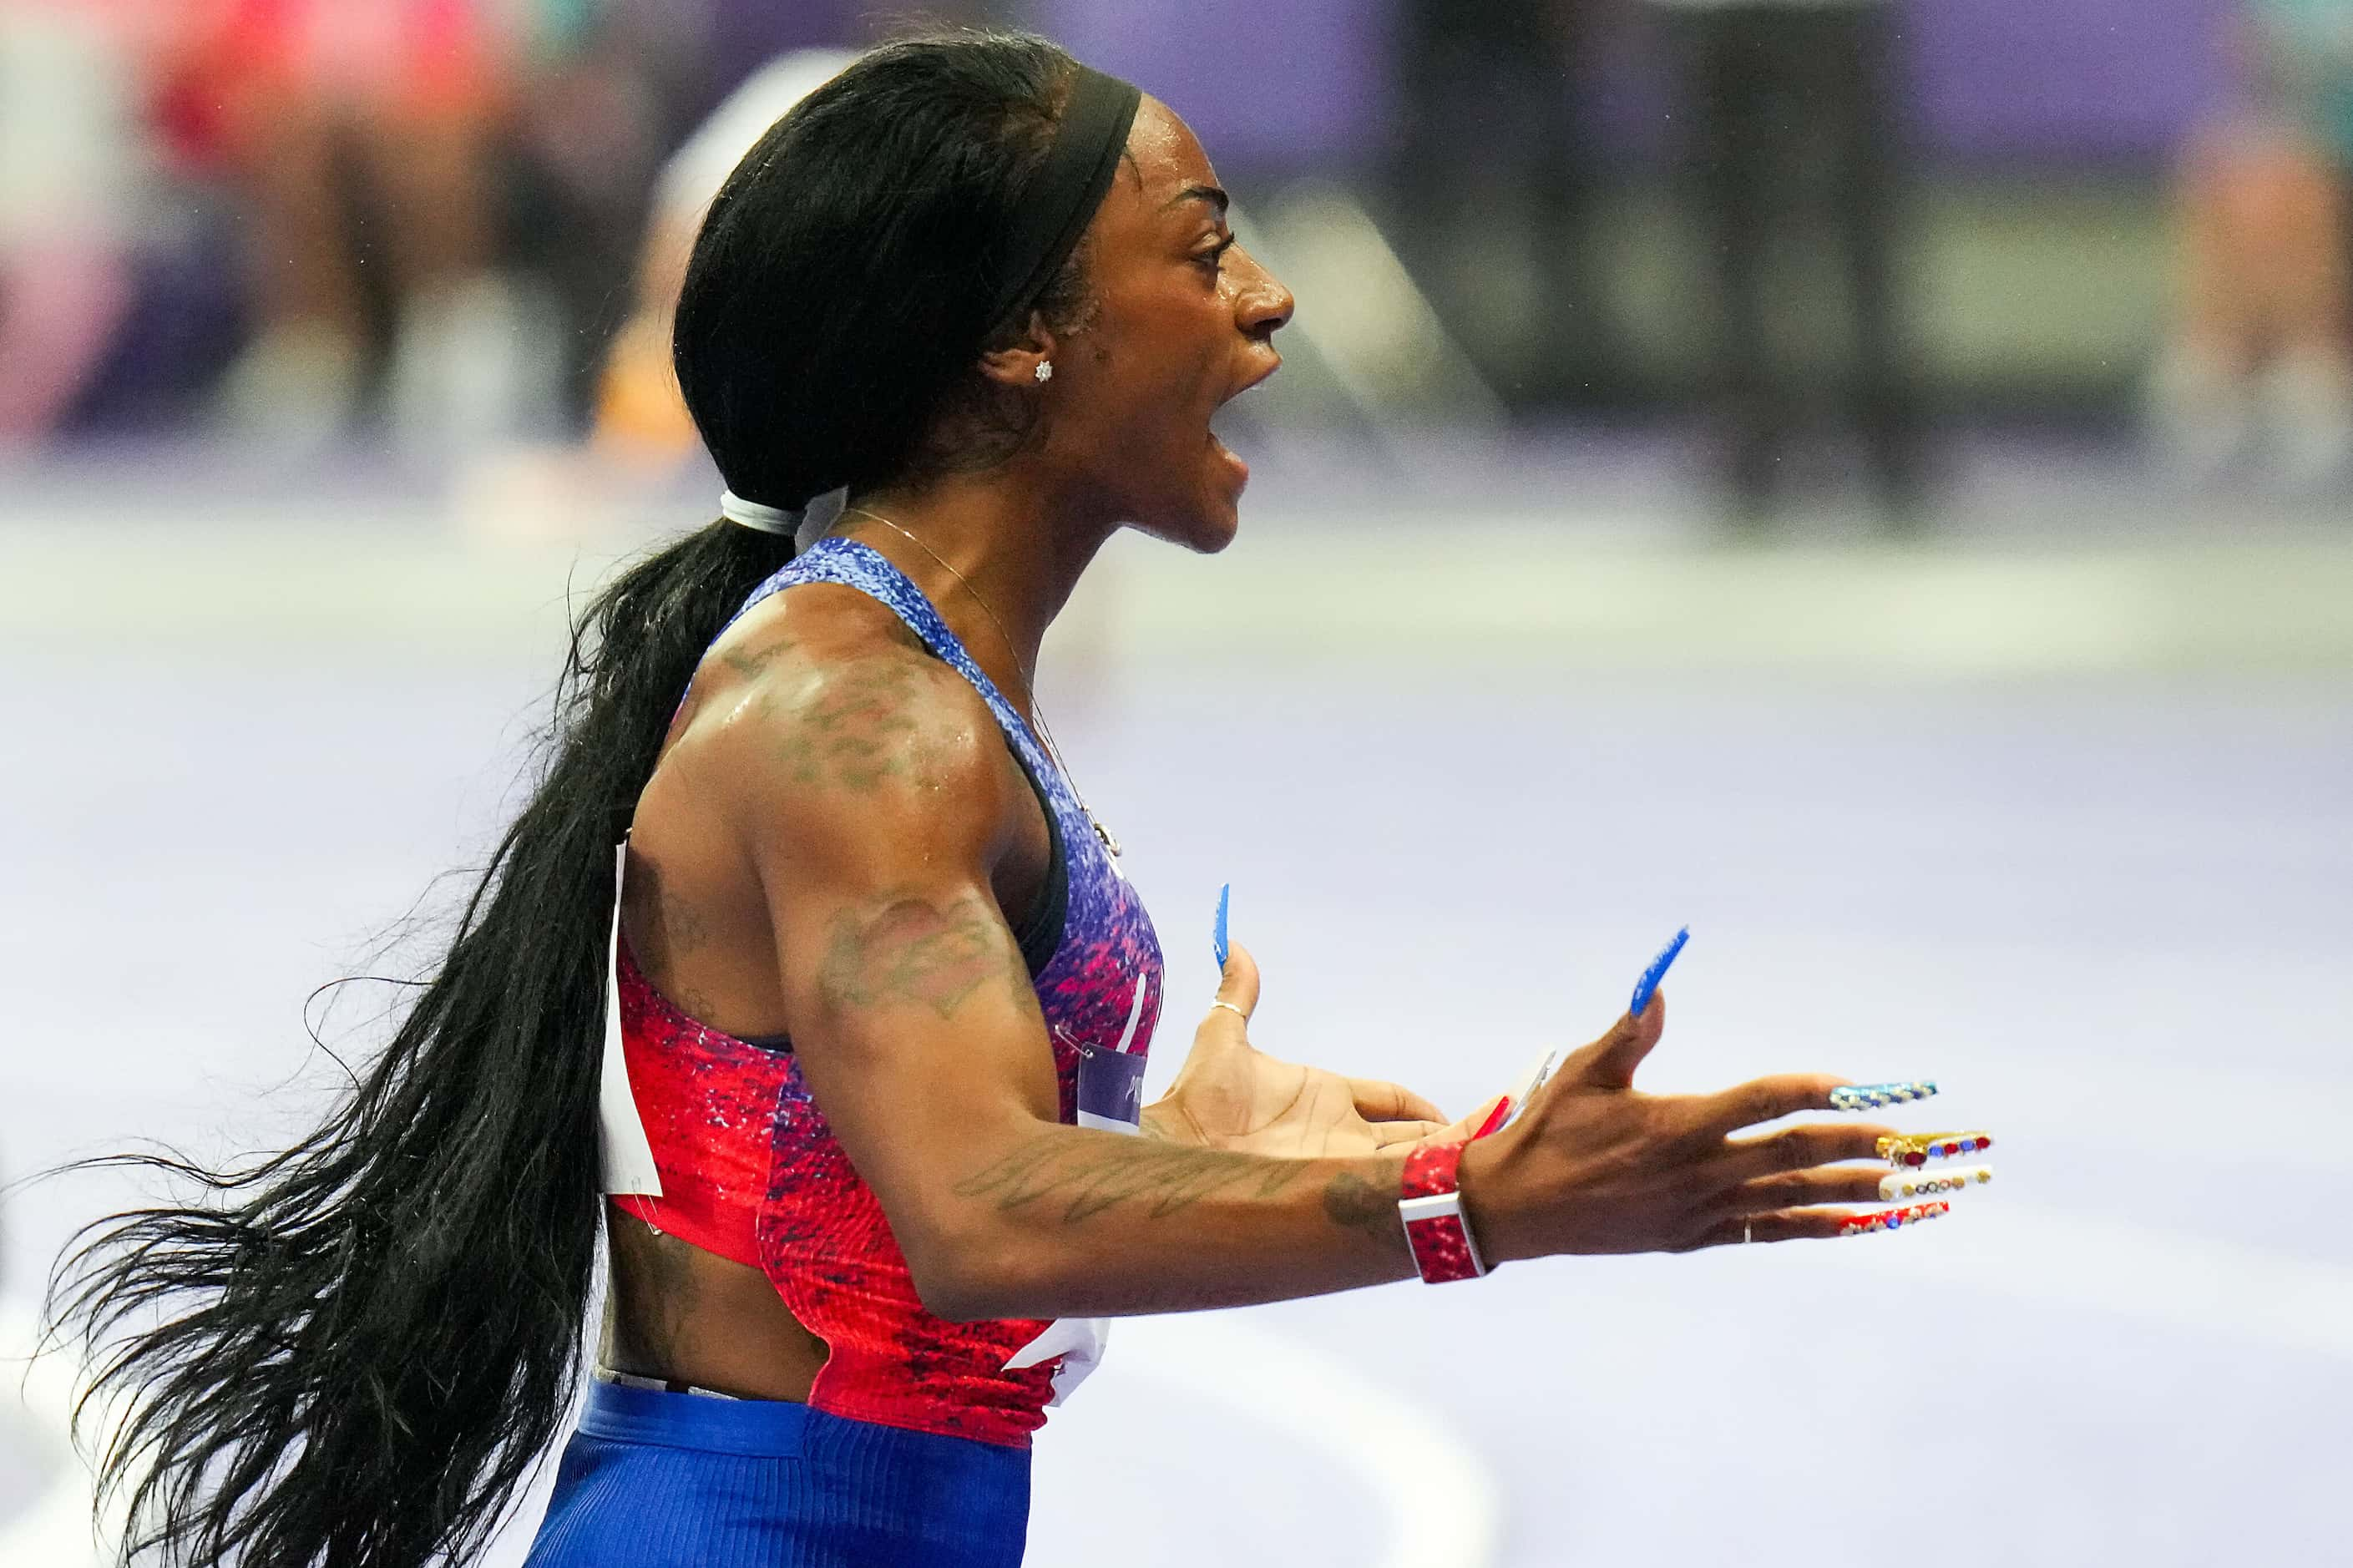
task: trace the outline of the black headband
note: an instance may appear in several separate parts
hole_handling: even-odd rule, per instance
[[[1072,252],[1110,186],[1141,100],[1140,89],[1125,81],[1080,64],[1046,159],[1021,195],[1010,229],[1003,240],[1003,283],[987,319],[992,330],[1031,304]]]

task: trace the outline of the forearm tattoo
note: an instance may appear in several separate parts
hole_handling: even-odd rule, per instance
[[[1167,1145],[1113,1133],[1081,1139],[1064,1130],[1042,1134],[957,1184],[952,1190],[960,1196],[993,1199],[999,1212],[1012,1212],[1040,1204],[1058,1206],[1061,1222],[1073,1225],[1125,1205],[1148,1218],[1166,1218],[1219,1192],[1241,1185],[1253,1199],[1271,1199],[1304,1173],[1310,1163]]]
[[[1397,1204],[1402,1175],[1402,1161],[1387,1172],[1378,1182],[1369,1181],[1354,1171],[1343,1171],[1332,1178],[1322,1195],[1325,1213],[1335,1225],[1388,1242],[1403,1243],[1404,1236]]]

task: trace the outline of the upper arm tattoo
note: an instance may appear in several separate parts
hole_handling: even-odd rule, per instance
[[[893,900],[871,917],[847,911],[836,915],[819,977],[820,995],[835,1010],[861,1010],[892,1005],[922,1005],[945,1022],[976,993],[993,984],[1006,984],[1032,1011],[1036,1005],[1027,969],[992,900],[970,892],[940,908],[913,896]]]
[[[775,662],[798,650],[798,639],[787,634],[775,637],[754,647],[730,648],[719,655],[723,663],[746,680],[763,675]]]
[[[925,780],[936,744],[920,713],[928,681],[941,668],[919,641],[902,628],[890,647],[801,670],[794,679],[762,679],[799,648],[788,637],[723,657],[728,666],[760,687],[754,700],[772,738],[773,753],[787,778],[798,784],[866,795],[889,779]]]
[[[657,919],[659,931],[659,946],[665,956],[674,957],[695,952],[708,945],[712,939],[709,919],[700,907],[663,889],[659,892]]]
[[[918,666],[904,658],[862,659],[831,672],[813,700],[797,704],[779,736],[778,755],[797,783],[833,786],[853,793],[867,793],[888,778],[912,776],[918,742],[916,720],[908,710],[917,694]]]

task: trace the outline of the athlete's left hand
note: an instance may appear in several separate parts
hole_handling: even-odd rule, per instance
[[[1217,1000],[1198,1028],[1190,1053],[1167,1093],[1143,1112],[1144,1131],[1173,1141],[1260,1155],[1304,1158],[1358,1156],[1438,1137],[1467,1138],[1489,1108],[1451,1125],[1433,1103],[1396,1083],[1345,1076],[1274,1058],[1250,1046],[1247,1027],[1261,994],[1258,970],[1246,948],[1230,946]]]

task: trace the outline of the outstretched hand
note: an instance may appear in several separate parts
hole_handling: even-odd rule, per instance
[[[1167,1094],[1145,1110],[1144,1130],[1160,1136],[1215,1148],[1270,1156],[1302,1158],[1359,1156],[1437,1137],[1468,1138],[1489,1107],[1451,1124],[1430,1100],[1393,1082],[1355,1078],[1282,1060],[1256,1049],[1249,1040],[1249,1023],[1260,998],[1260,975],[1248,950],[1234,944],[1224,967],[1217,1000],[1198,1029],[1191,1050]]]
[[[1822,1073],[1775,1075],[1706,1095],[1650,1095],[1632,1088],[1635,1073],[1664,1033],[1665,998],[1659,994],[1639,1016],[1624,1015],[1606,1035],[1574,1053],[1532,1097],[1523,1117],[1466,1154],[1462,1191],[1483,1249],[1491,1260],[1565,1253],[1595,1254],[1686,1250],[1730,1242],[1786,1240],[1845,1234],[1855,1216],[1833,1205],[1877,1203],[1888,1167],[1840,1163],[1873,1158],[1892,1127],[1851,1121],[1801,1123],[1764,1135],[1736,1136],[1741,1130],[1803,1111],[1832,1110],[1831,1091],[1848,1080]]]

